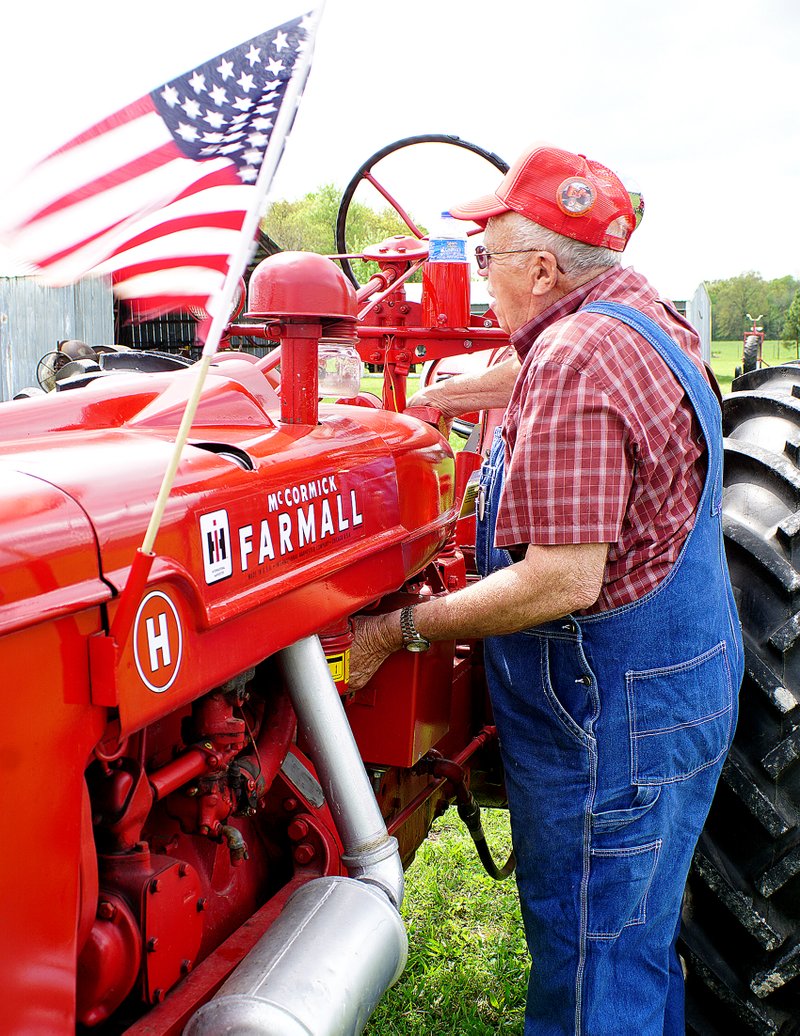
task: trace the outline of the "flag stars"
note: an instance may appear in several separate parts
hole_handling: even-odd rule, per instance
[[[195,71],[189,81],[189,84],[192,88],[195,94],[198,94],[202,92],[206,92],[206,77],[198,71]]]
[[[273,29],[269,34],[252,40],[158,89],[153,97],[175,140],[186,154],[204,159],[214,156],[232,164],[243,183],[255,183],[274,129],[274,120],[284,100],[287,79],[292,75],[296,62],[297,45],[303,34],[295,32],[293,24]]]
[[[162,92],[161,96],[167,105],[172,108],[178,104],[180,97],[178,90],[168,84]]]
[[[202,109],[196,100],[189,98],[185,98],[181,107],[189,118],[196,119],[200,117]]]
[[[199,135],[198,131],[194,127],[179,121],[176,133],[188,142],[192,142],[198,139]]]

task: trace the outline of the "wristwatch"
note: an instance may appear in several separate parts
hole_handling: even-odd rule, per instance
[[[416,628],[413,617],[413,606],[406,606],[401,609],[400,616],[400,623],[403,640],[403,645],[406,650],[417,653],[427,651],[430,647],[430,641],[421,635]]]

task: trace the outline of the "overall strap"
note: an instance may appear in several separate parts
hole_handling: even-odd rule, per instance
[[[582,307],[582,312],[592,312],[616,318],[636,331],[651,344],[671,370],[688,396],[697,415],[709,452],[708,474],[714,476],[707,478],[703,496],[717,481],[718,468],[721,470],[722,450],[721,412],[717,398],[704,376],[687,355],[678,347],[665,330],[651,318],[635,308],[621,303],[605,301],[592,303]],[[716,501],[712,500],[712,511],[716,511]]]

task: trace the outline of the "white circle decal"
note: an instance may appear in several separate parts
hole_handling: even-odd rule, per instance
[[[172,685],[177,676],[182,657],[182,628],[177,608],[170,598],[162,591],[151,591],[142,601],[137,611],[133,633],[134,657],[138,673],[146,687],[155,693],[163,693]]]

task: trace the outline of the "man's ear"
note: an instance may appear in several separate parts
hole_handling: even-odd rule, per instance
[[[536,295],[546,295],[556,287],[558,280],[558,267],[556,258],[551,252],[542,252],[536,254],[530,268],[531,272],[531,294]]]

